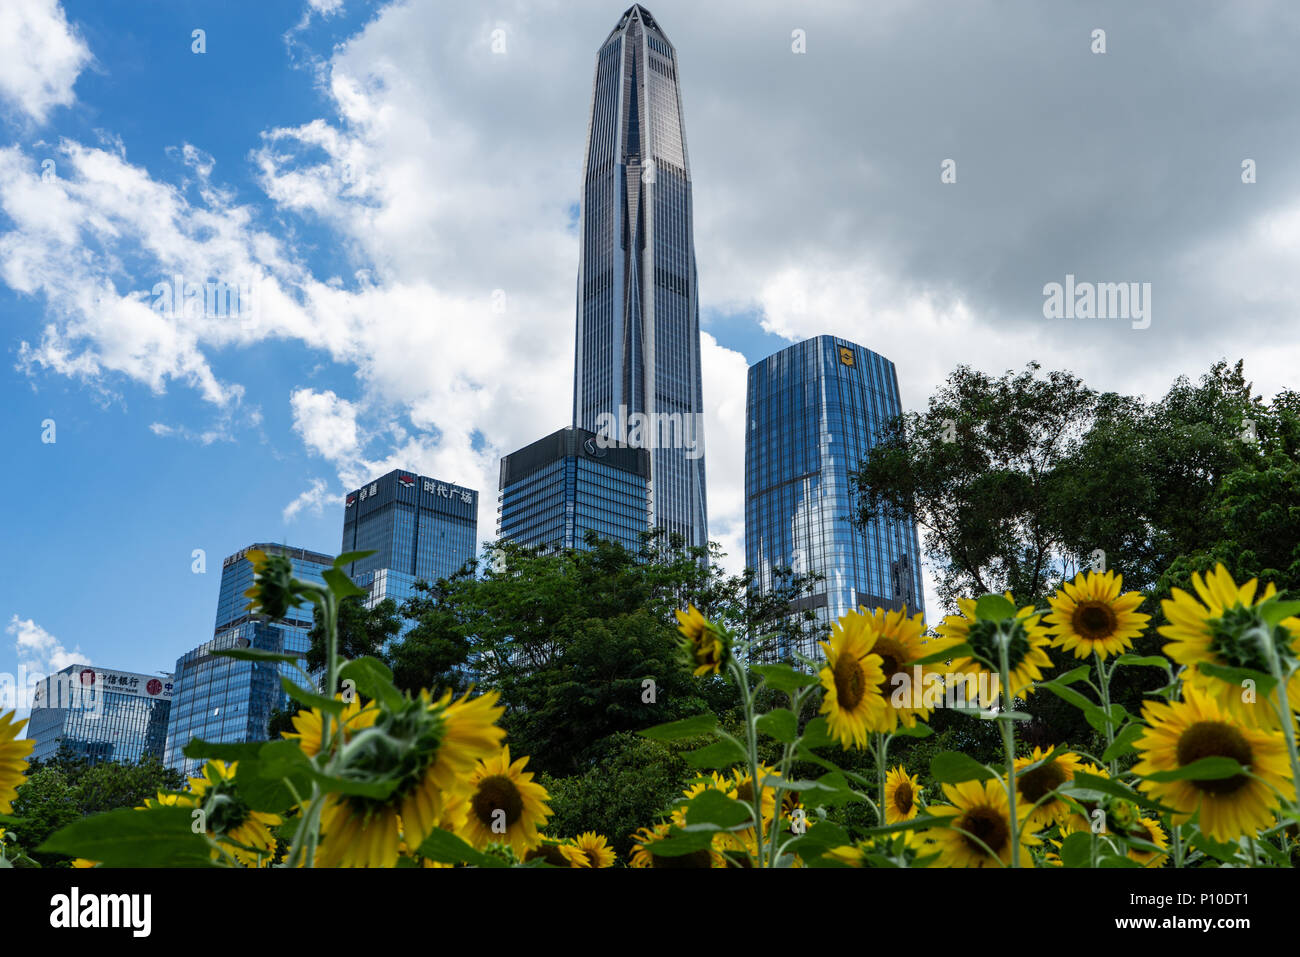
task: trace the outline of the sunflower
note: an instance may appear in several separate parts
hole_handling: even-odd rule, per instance
[[[254,568],[254,584],[243,593],[250,600],[245,610],[255,613],[263,613],[274,619],[283,619],[289,608],[301,606],[301,583],[294,579],[291,559],[279,554],[267,555],[260,549],[248,550],[245,556]]]
[[[607,868],[613,866],[616,856],[605,837],[594,832],[586,832],[560,846],[560,853],[575,868]]]
[[[15,712],[8,712],[0,716],[0,814],[10,814],[12,809],[12,801],[17,797],[17,789],[25,779],[25,772],[28,766],[27,757],[31,754],[35,742],[30,739],[17,740],[17,735],[27,723],[27,719],[15,722]]]
[[[1258,729],[1233,721],[1216,700],[1193,685],[1184,685],[1184,701],[1166,703],[1150,701],[1143,704],[1143,718],[1150,727],[1134,744],[1141,758],[1132,770],[1140,776],[1178,769],[1205,757],[1227,757],[1238,762],[1252,773],[1223,778],[1198,780],[1141,781],[1139,787],[1178,812],[1171,817],[1175,827],[1186,822],[1199,810],[1201,830],[1215,840],[1226,843],[1242,836],[1252,836],[1272,825],[1279,798],[1294,801],[1295,787],[1290,775],[1289,759],[1283,733],[1269,729]]]
[[[1172,588],[1172,598],[1161,603],[1169,624],[1158,628],[1158,632],[1171,640],[1163,649],[1174,661],[1190,668],[1184,680],[1211,695],[1230,716],[1259,727],[1279,727],[1277,715],[1271,705],[1277,701],[1276,691],[1269,699],[1258,700],[1245,694],[1240,684],[1222,681],[1199,670],[1202,664],[1248,668],[1267,673],[1271,671],[1264,650],[1259,646],[1258,635],[1265,634],[1273,642],[1275,653],[1285,658],[1300,655],[1300,619],[1290,617],[1271,627],[1259,617],[1259,606],[1277,593],[1271,583],[1256,602],[1257,579],[1238,586],[1221,563],[1204,577],[1195,572],[1191,580],[1201,602],[1182,589]],[[1287,690],[1292,708],[1300,708],[1300,670],[1288,681]]]
[[[1071,795],[1068,814],[1060,823],[1061,831],[1063,835],[1076,831],[1087,831],[1091,829],[1093,816],[1101,806],[1100,802],[1083,799],[1076,795]],[[1073,774],[1083,773],[1107,779],[1110,777],[1107,769],[1079,759]]]
[[[395,867],[402,842],[416,850],[446,815],[449,803],[470,793],[469,780],[479,760],[489,758],[498,750],[505,732],[495,724],[505,710],[497,705],[496,691],[472,699],[467,695],[453,701],[449,691],[435,702],[426,690],[394,707],[379,706],[373,725],[358,730],[342,753],[342,776],[363,780],[397,782],[387,798],[331,793],[321,813],[321,838],[316,864],[323,867]]]
[[[927,808],[929,814],[950,819],[950,826],[927,829],[926,839],[935,845],[940,854],[934,866],[949,867],[989,867],[1009,865],[1015,844],[1005,783],[1000,778],[941,785],[952,805],[932,805]],[[1016,849],[1020,867],[1032,867],[1032,857],[1028,848],[1040,843],[1038,839],[1028,834],[1026,828]],[[1028,807],[1017,803],[1017,817],[1022,825],[1029,812]]]
[[[690,605],[688,611],[677,610],[675,614],[679,622],[678,630],[683,637],[682,646],[696,676],[720,673],[730,657],[729,647],[724,635],[696,609],[694,605]]]
[[[470,778],[469,812],[459,835],[479,850],[492,843],[508,844],[517,856],[522,858],[528,849],[541,843],[542,837],[539,832],[551,815],[546,788],[533,782],[534,773],[523,771],[529,759],[523,756],[512,763],[508,746],[504,746],[497,755],[483,760]]]
[[[870,730],[891,733],[896,732],[900,723],[908,728],[915,727],[918,718],[925,720],[934,708],[925,706],[925,676],[943,674],[948,668],[942,662],[919,666],[915,663],[933,652],[922,637],[926,627],[921,613],[908,617],[905,609],[887,612],[878,606],[867,618],[867,627],[871,640],[869,650],[880,657],[883,678],[877,689],[886,706]]]
[[[1081,573],[1048,600],[1053,611],[1043,619],[1054,633],[1053,646],[1073,651],[1076,658],[1083,659],[1095,652],[1102,659],[1125,652],[1131,648],[1133,640],[1141,634],[1151,616],[1135,612],[1144,598],[1136,591],[1121,594],[1122,577],[1110,571],[1100,574],[1090,570],[1086,575]]]
[[[293,731],[282,732],[283,737],[290,740],[297,740],[303,753],[309,758],[316,756],[320,750],[324,717],[324,711],[314,707],[309,710],[300,710],[292,719]],[[360,697],[356,695],[351,702],[345,705],[341,718],[344,742],[350,739],[363,728],[373,725],[378,714],[378,708],[372,705],[363,709]],[[335,695],[336,700],[342,700],[342,695]]]
[[[1126,836],[1155,845],[1163,850],[1167,849],[1168,843],[1164,830],[1157,820],[1147,817],[1139,817],[1130,828],[1125,831]],[[1145,867],[1157,868],[1163,865],[1168,855],[1164,853],[1130,846],[1127,856]]]
[[[271,863],[275,855],[277,836],[270,830],[283,822],[278,815],[252,810],[240,797],[234,784],[238,761],[228,764],[215,758],[207,762],[200,777],[189,778],[190,801],[165,802],[163,794],[159,795],[159,803],[192,804],[203,809],[208,832],[229,847],[232,854],[242,864],[255,866]]]
[[[887,773],[885,785],[885,820],[887,825],[899,823],[916,818],[919,807],[918,797],[919,793],[917,777],[908,775],[903,766],[897,766]]]
[[[1037,745],[1030,756],[1017,758],[1015,762],[1018,805],[1022,801],[1029,807],[1033,808],[1028,819],[1028,828],[1032,831],[1043,829],[1053,823],[1061,823],[1069,818],[1072,809],[1065,799],[1053,792],[1073,778],[1076,771],[1082,770],[1080,759],[1071,752],[1059,752],[1050,761],[1022,774],[1021,769],[1041,761],[1051,752],[1043,752]]]
[[[966,685],[968,696],[978,697],[981,707],[989,707],[996,701],[999,681],[997,670],[985,662],[997,663],[999,659],[997,636],[1001,622],[976,617],[977,601],[961,597],[957,602],[961,615],[948,615],[936,630],[949,646],[968,642],[978,657],[958,657],[952,661],[950,670]],[[1041,668],[1053,666],[1045,650],[1051,643],[1050,635],[1031,605],[1019,609],[1011,625],[1011,635],[1008,651],[1010,693],[1012,697],[1022,697],[1033,692],[1033,682],[1042,678]],[[1014,604],[1011,592],[1005,592],[1004,597]],[[977,696],[971,693],[976,686],[978,690]]]
[[[826,663],[820,671],[820,679],[825,692],[820,711],[826,716],[830,735],[839,740],[845,751],[851,746],[861,749],[866,746],[870,729],[884,725],[886,703],[879,690],[884,681],[881,656],[871,651],[876,636],[871,627],[872,617],[851,610],[834,623],[831,641],[820,643],[826,655]]]
[[[721,868],[727,866],[726,858],[712,845],[704,847],[683,855],[656,855],[651,848],[655,843],[667,837],[670,826],[669,822],[663,822],[652,828],[646,827],[639,828],[632,836],[634,843],[633,850],[629,860],[629,867],[640,868],[688,869],[693,868]]]

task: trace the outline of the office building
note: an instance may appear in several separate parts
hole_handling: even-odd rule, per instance
[[[851,520],[855,513],[851,479],[889,419],[902,411],[894,363],[858,344],[829,336],[820,336],[789,347],[751,366],[748,372],[745,471],[746,564],[756,571],[755,589],[768,592],[775,584],[774,570],[788,567],[799,573],[820,573],[826,577],[798,607],[815,609],[819,623],[825,626],[858,605],[924,611],[918,536],[914,523],[874,522],[865,530]],[[779,658],[794,650],[815,658],[818,651],[810,640],[806,647],[777,649]]]
[[[72,664],[38,682],[33,690],[31,715],[27,730],[28,737],[34,741],[33,759],[45,761],[55,757],[63,749],[94,764],[103,761],[134,763],[147,756],[162,761],[174,689],[171,674],[150,675],[106,669],[85,664]]]
[[[641,535],[647,528],[647,498],[651,457],[647,449],[601,446],[595,432],[566,427],[501,459],[498,537],[527,545],[554,548],[584,548],[588,532],[594,532],[599,538],[619,543],[634,552],[640,549]]]
[[[677,53],[658,23],[643,6],[631,6],[598,50],[591,100],[581,195],[573,425],[614,441],[650,450],[649,524],[681,535],[687,545],[704,546],[707,540],[698,291],[693,233],[692,185],[683,118]]]
[[[267,740],[271,712],[291,706],[279,680],[282,675],[301,685],[303,677],[290,665],[242,661],[212,654],[223,649],[250,648],[297,656],[305,669],[315,606],[308,603],[288,610],[285,620],[276,621],[246,611],[249,600],[244,594],[254,583],[254,570],[246,554],[252,549],[289,558],[296,579],[323,583],[322,572],[332,566],[333,557],[301,548],[262,542],[244,548],[224,560],[213,637],[179,658],[175,667],[176,695],[167,734],[166,763],[191,773],[202,763],[185,758],[181,750],[194,738],[221,743]]]

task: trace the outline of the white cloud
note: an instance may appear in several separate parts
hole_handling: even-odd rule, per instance
[[[300,511],[307,510],[316,515],[322,514],[324,505],[333,499],[327,494],[328,484],[324,479],[312,478],[310,487],[301,493],[283,509],[283,518],[286,523],[292,520]]]
[[[307,446],[318,454],[332,461],[345,460],[359,452],[356,407],[348,401],[340,398],[331,390],[320,392],[310,389],[300,389],[291,394],[290,401],[293,414],[293,427]]]
[[[30,708],[35,682],[72,664],[93,664],[90,658],[84,655],[78,645],[69,652],[61,641],[31,619],[21,619],[14,613],[5,629],[6,633],[13,636],[17,656],[19,673],[12,686],[6,681],[0,681],[0,703],[4,708],[15,707],[21,711]]]
[[[73,87],[80,72],[91,60],[90,51],[68,22],[58,0],[18,0],[0,5],[0,97],[37,123],[43,123],[54,107],[71,105],[75,99]]]

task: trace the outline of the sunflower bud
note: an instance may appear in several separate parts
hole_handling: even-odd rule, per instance
[[[251,600],[246,610],[253,612],[261,612],[274,619],[283,618],[289,608],[301,605],[297,585],[293,577],[291,560],[281,555],[268,556],[260,550],[250,550],[246,556],[254,567],[255,578],[254,585],[243,594]]]
[[[675,614],[679,622],[678,630],[683,637],[681,646],[696,676],[718,674],[730,659],[730,647],[725,634],[705,618],[694,605],[690,605],[688,611],[677,610]]]

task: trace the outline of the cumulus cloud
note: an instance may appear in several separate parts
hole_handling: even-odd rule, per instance
[[[324,506],[330,499],[327,490],[329,485],[324,479],[312,478],[310,487],[301,493],[283,509],[283,518],[286,523],[292,520],[300,512],[306,510],[315,515],[321,515]]]
[[[30,708],[32,695],[36,682],[72,664],[94,664],[77,646],[69,651],[58,638],[31,619],[21,619],[14,613],[5,629],[7,634],[13,636],[19,671],[16,681],[8,676],[0,676],[0,707],[17,709],[23,711]]]
[[[75,99],[73,88],[78,75],[91,60],[90,50],[68,22],[58,0],[21,0],[0,6],[0,98],[31,121],[42,124],[54,107],[71,105]]]

